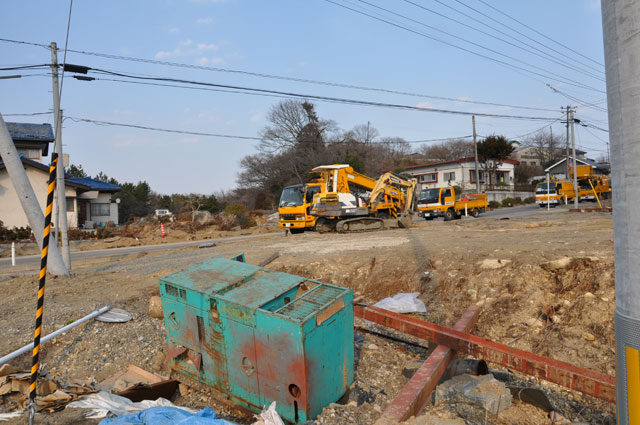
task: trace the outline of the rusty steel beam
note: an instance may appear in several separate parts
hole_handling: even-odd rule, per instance
[[[355,316],[408,334],[435,343],[446,346],[456,351],[532,376],[611,402],[615,402],[616,391],[614,377],[583,368],[564,362],[491,341],[463,332],[414,318],[373,307],[364,307],[355,305],[354,310]]]
[[[383,412],[375,425],[395,424],[418,415],[426,403],[430,395],[445,372],[448,365],[455,357],[455,351],[443,345],[438,345],[435,349]],[[463,332],[469,332],[476,323],[479,316],[480,308],[476,306],[472,306],[464,313],[454,326],[453,329]]]

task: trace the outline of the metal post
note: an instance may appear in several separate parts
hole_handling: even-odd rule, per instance
[[[33,233],[39,245],[42,246],[42,238],[44,226],[44,216],[38,202],[34,191],[28,179],[23,165],[3,119],[0,113],[0,154],[19,199]],[[56,245],[52,244],[49,248],[49,271],[55,275],[69,275],[68,271],[61,257]]]
[[[550,209],[550,173],[547,173],[547,210],[549,213]]]
[[[29,391],[29,424],[32,425],[37,408],[36,401],[38,371],[40,363],[39,362],[40,342],[42,330],[42,323],[44,307],[44,300],[47,262],[49,239],[50,235],[54,193],[56,181],[56,169],[58,165],[57,153],[53,153],[50,167],[44,228],[43,235],[43,240],[41,252],[41,266],[39,276],[39,286],[37,296],[37,305],[33,347],[31,375]]]
[[[573,108],[570,112],[571,124],[571,137],[572,145],[573,167],[573,177],[574,199],[574,208],[578,209],[579,195],[577,181],[577,166],[575,144],[575,134]]]
[[[618,425],[640,424],[640,263],[637,256],[640,251],[640,216],[638,212],[640,205],[640,175],[637,171],[640,164],[640,151],[637,147],[640,142],[640,104],[637,100],[637,95],[640,91],[640,65],[637,60],[640,55],[640,39],[637,35],[640,18],[640,2],[633,0],[602,1],[603,27],[611,153],[612,179],[615,183],[613,200],[616,306],[615,313],[615,327],[617,362],[616,372],[617,414]]]
[[[15,248],[15,242],[12,242],[11,247],[11,260],[12,266],[15,266],[16,253]]]
[[[473,136],[474,149],[475,161],[475,169],[476,189],[477,193],[480,193],[480,188],[479,169],[478,162],[477,141],[476,130],[475,119],[475,115],[472,116]]]
[[[48,341],[61,334],[66,332],[75,327],[95,317],[102,315],[111,309],[111,306],[106,306],[89,314],[47,335],[40,340],[41,344]],[[8,354],[0,359],[0,366],[21,355],[27,352],[33,348],[33,342],[13,352]]]
[[[569,129],[569,111],[571,107],[570,105],[567,105],[566,110],[566,161],[565,163],[566,167],[566,171],[565,175],[567,180],[570,178],[569,159],[569,142],[570,138]]]
[[[58,156],[60,162],[57,167],[56,184],[58,189],[55,193],[56,206],[55,211],[55,225],[56,245],[61,238],[61,252],[64,263],[69,271],[71,267],[70,253],[68,241],[68,230],[66,200],[66,193],[64,179],[64,166],[61,131],[62,123],[62,112],[60,109],[60,91],[58,83],[58,72],[57,49],[56,43],[52,41],[51,46],[53,97],[53,103],[55,127],[55,140],[54,151]]]

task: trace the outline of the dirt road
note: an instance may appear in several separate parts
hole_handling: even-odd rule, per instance
[[[420,292],[428,311],[425,319],[450,326],[470,304],[477,304],[484,308],[474,334],[609,374],[615,371],[613,319],[614,301],[613,238],[611,214],[558,213],[506,220],[493,218],[418,223],[412,228],[349,235],[306,233],[285,238],[259,237],[254,239],[220,242],[216,247],[204,249],[189,247],[167,251],[129,253],[116,257],[79,259],[71,277],[48,278],[44,317],[44,334],[48,333],[106,304],[130,311],[136,317],[132,322],[121,324],[90,323],[76,328],[43,347],[43,362],[63,383],[73,379],[90,379],[97,382],[132,363],[144,368],[166,374],[166,346],[163,322],[146,315],[149,297],[158,293],[158,278],[210,256],[228,257],[244,251],[248,262],[257,264],[275,251],[281,254],[268,268],[305,276],[351,288],[369,304],[400,292]],[[421,356],[367,335],[357,373],[358,385],[383,389],[383,394],[352,412],[361,424],[374,419],[406,380],[401,374],[404,361]],[[7,337],[0,339],[0,354],[5,354],[31,341],[37,282],[33,275],[0,280],[0,292],[11,295],[0,298],[0,326]],[[177,401],[195,407],[212,407],[239,420],[231,411],[196,392]],[[609,412],[612,406],[585,399],[590,404]],[[53,415],[49,419],[54,423],[66,423],[68,417]],[[17,407],[5,403],[0,410],[7,411]],[[583,396],[571,393],[571,399],[584,400]],[[29,363],[26,357],[20,360],[24,367]],[[367,349],[369,342],[380,349]]]

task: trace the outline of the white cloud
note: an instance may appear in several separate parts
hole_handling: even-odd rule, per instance
[[[200,58],[196,60],[196,64],[202,66],[213,65],[226,63],[224,59],[219,57],[213,57],[209,58],[205,57],[200,57]]]
[[[196,21],[197,24],[201,24],[205,25],[209,24],[213,22],[213,18],[209,17],[206,17],[202,18],[198,18]]]
[[[203,43],[199,43],[197,46],[197,51],[199,52],[203,52],[213,50],[218,50],[219,48],[218,46],[212,43],[210,44]]]
[[[422,108],[432,108],[433,106],[430,102],[424,101],[416,104],[415,107]]]
[[[180,32],[180,29],[176,27],[172,27],[174,28],[170,28],[169,31],[171,33],[176,34]]]
[[[131,138],[128,136],[118,136],[116,141],[112,145],[113,147],[118,148],[129,148],[146,145],[151,144],[152,140],[148,138]]]
[[[155,54],[155,58],[158,59],[172,58],[184,56],[201,55],[207,52],[219,50],[219,45],[212,43],[202,43],[194,44],[193,40],[188,39],[179,43],[178,46],[171,50],[163,50],[159,51]],[[212,58],[206,59],[204,63],[221,63],[225,61],[218,58]],[[201,59],[198,61],[202,61],[202,57]]]
[[[256,113],[250,117],[250,121],[253,122],[258,122],[262,120],[264,116],[262,113]]]

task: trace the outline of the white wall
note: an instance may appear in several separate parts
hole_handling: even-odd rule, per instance
[[[109,215],[91,215],[91,206],[89,206],[89,210],[87,213],[87,219],[92,222],[99,225],[106,223],[110,221],[117,225],[118,223],[118,203],[111,203],[112,193],[99,193],[98,198],[90,200],[90,204],[109,204]]]
[[[476,183],[470,181],[471,175],[471,171],[475,169],[475,162],[467,162],[459,163],[455,163],[443,164],[406,170],[411,174],[417,177],[420,190],[449,186],[460,186],[466,191],[476,191]],[[512,188],[515,180],[514,170],[515,170],[514,164],[504,163],[496,171],[507,172],[506,185]],[[437,173],[437,182],[420,182],[420,175],[428,174]],[[444,179],[445,173],[455,172],[455,180],[451,181]],[[480,187],[482,191],[489,189],[488,178],[486,178],[486,183],[481,183]]]

